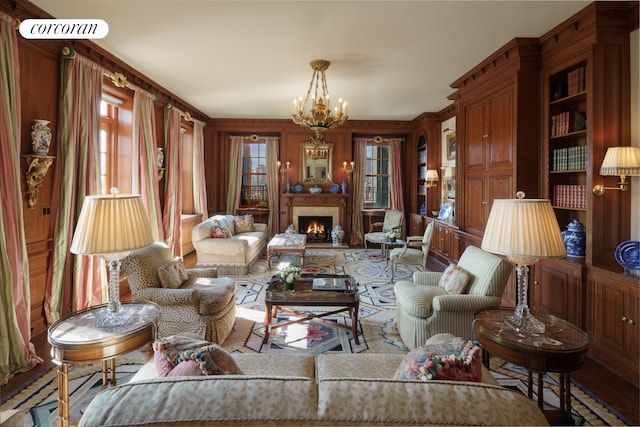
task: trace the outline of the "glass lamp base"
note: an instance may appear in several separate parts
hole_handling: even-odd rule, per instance
[[[521,333],[540,334],[544,334],[545,330],[545,325],[529,313],[528,309],[519,311],[517,307],[514,314],[509,316],[505,316],[504,321],[507,326]]]
[[[111,311],[108,307],[104,307],[99,314],[96,319],[94,326],[101,329],[108,328],[118,327],[127,325],[133,321],[133,317],[131,313],[121,308],[117,311]]]

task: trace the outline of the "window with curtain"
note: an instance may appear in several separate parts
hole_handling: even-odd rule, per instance
[[[117,187],[120,193],[132,193],[132,120],[133,98],[123,90],[119,90],[108,85],[104,85],[102,99],[100,105],[100,142],[99,140],[101,189],[102,194],[109,194],[111,188]]]
[[[391,207],[390,198],[390,148],[388,144],[384,143],[374,143],[372,142],[367,144],[366,151],[366,163],[364,184],[364,209],[388,209]]]
[[[268,198],[267,173],[266,161],[267,163],[266,143],[263,141],[243,142],[242,167],[242,182],[240,208],[249,208],[253,207],[260,208],[269,208]]]
[[[182,156],[182,214],[195,214],[194,193],[194,181],[193,154],[193,126],[191,122],[186,124],[183,122],[180,135],[180,144],[179,144]]]

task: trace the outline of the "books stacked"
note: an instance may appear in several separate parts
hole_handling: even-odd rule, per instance
[[[567,92],[569,96],[585,91],[585,68],[584,66],[571,71],[567,75]]]
[[[585,170],[587,163],[587,153],[586,146],[575,146],[573,147],[554,149],[552,153],[552,171],[566,171]]]
[[[340,291],[345,292],[348,288],[348,278],[314,278],[312,288],[315,291]]]
[[[553,188],[553,194],[554,206],[559,207],[581,209],[586,209],[586,185],[555,185]]]
[[[582,113],[575,111],[567,111],[551,116],[551,137],[559,136],[586,129],[586,118]]]

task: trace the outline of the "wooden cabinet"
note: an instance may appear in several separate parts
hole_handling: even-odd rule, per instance
[[[425,221],[423,216],[418,214],[410,213],[409,216],[409,227],[408,236],[422,236],[426,227]]]
[[[583,290],[583,276],[584,262],[577,260],[562,259],[558,260],[540,260],[533,268],[532,278],[530,290],[530,306],[533,311],[551,314],[566,320],[584,329],[584,306],[585,296]]]
[[[425,218],[427,224],[433,221],[434,227],[431,245],[431,255],[441,263],[447,265],[450,263],[457,263],[461,253],[462,244],[462,240],[458,230],[455,226],[432,218]]]
[[[590,267],[587,273],[588,311],[590,315],[587,325],[587,331],[591,340],[589,351],[592,357],[604,365],[617,372],[637,386],[639,382],[640,350],[638,341],[640,314],[638,279],[633,277],[615,273],[595,267]]]
[[[538,74],[540,63],[538,39],[515,39],[457,81],[452,86],[458,89],[457,95],[460,108],[458,135],[460,154],[458,161],[458,175],[463,178],[459,193],[457,218],[458,224],[464,231],[482,237],[493,200],[499,198],[514,198],[516,191],[523,190],[530,199],[538,195],[538,111],[536,105],[539,98],[538,89]]]

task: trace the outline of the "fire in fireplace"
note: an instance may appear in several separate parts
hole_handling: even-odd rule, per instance
[[[333,217],[329,216],[298,216],[298,229],[300,233],[307,235],[307,243],[318,243],[331,242],[331,230],[333,226]]]

